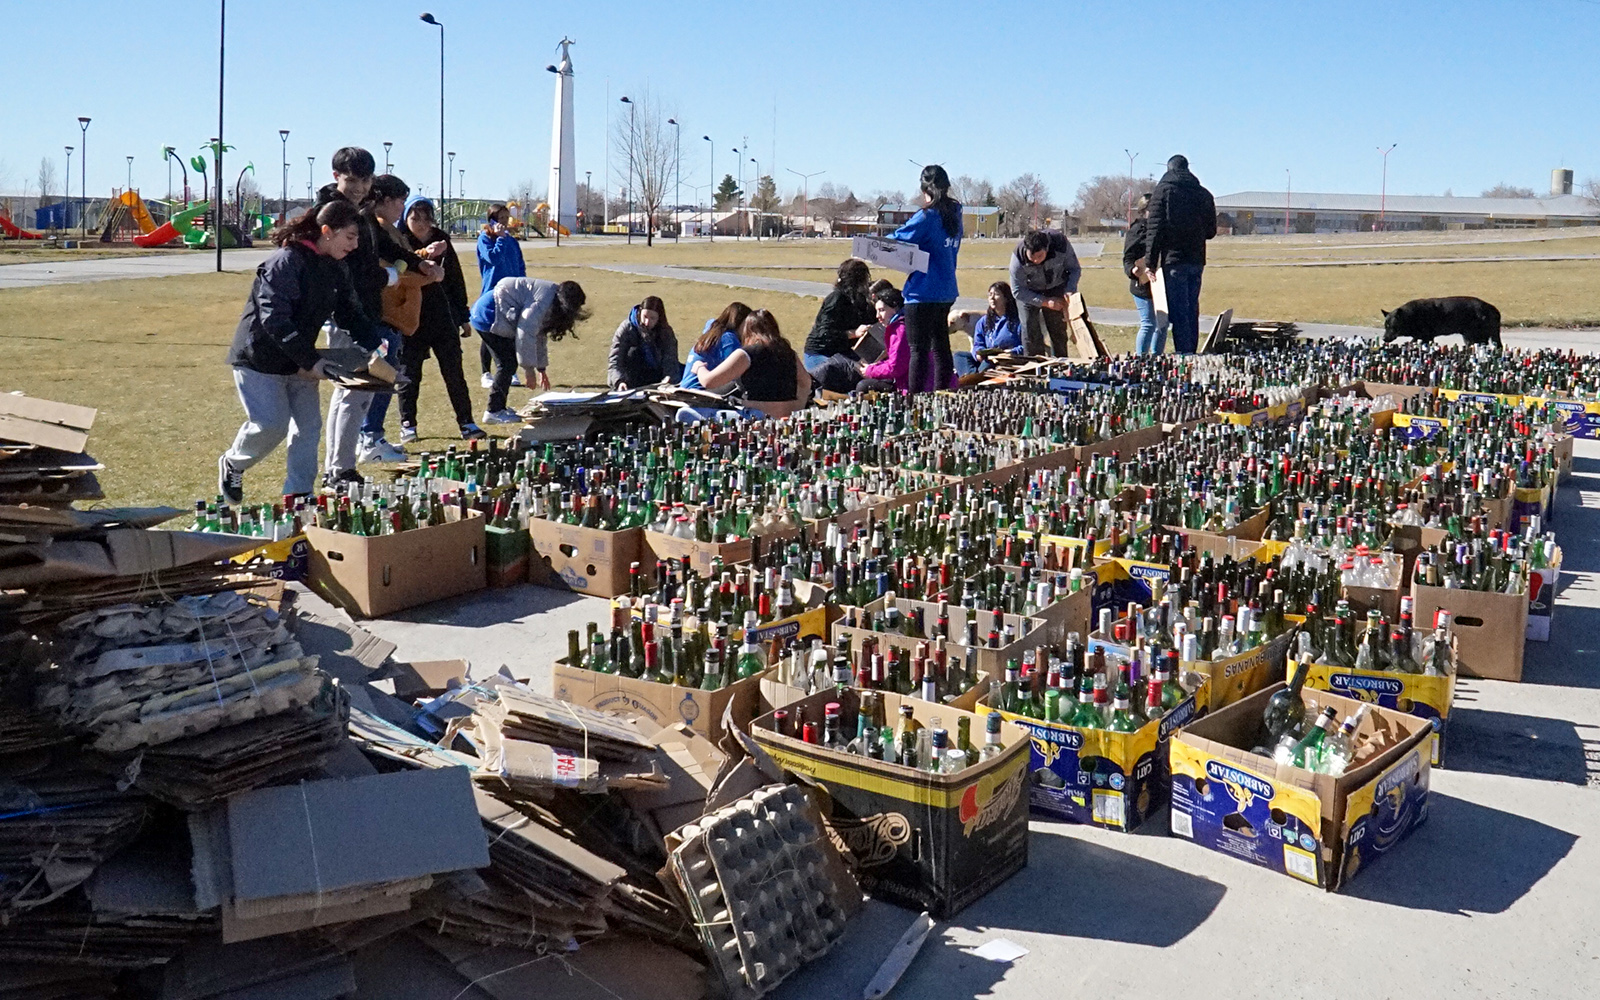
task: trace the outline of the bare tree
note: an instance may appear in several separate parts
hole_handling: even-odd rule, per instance
[[[1578,188],[1579,195],[1593,205],[1600,206],[1600,177],[1592,177],[1585,180]]]
[[[671,189],[675,164],[675,137],[666,124],[668,114],[646,86],[634,92],[629,113],[617,116],[611,138],[615,161],[621,163],[620,174],[612,180],[620,180],[626,188],[630,178],[635,209],[645,215],[647,244],[652,246],[656,217],[663,204],[666,191]]]
[[[1503,182],[1483,191],[1481,196],[1487,198],[1499,198],[1532,199],[1536,197],[1535,191],[1530,188],[1513,186]]]
[[[987,178],[975,179],[965,174],[953,179],[951,192],[952,196],[966,205],[975,206],[991,206],[995,204],[995,193],[993,185]]]
[[[868,197],[867,201],[876,209],[880,209],[887,204],[904,205],[907,201],[906,195],[901,190],[884,190],[880,189],[872,192]]]
[[[1079,185],[1071,210],[1074,215],[1090,225],[1097,225],[1102,220],[1124,218],[1128,212],[1130,203],[1141,194],[1152,190],[1156,182],[1154,178],[1146,177],[1133,180],[1130,189],[1130,178],[1125,175],[1098,175]]]
[[[1025,173],[1003,185],[996,193],[996,201],[1002,216],[1000,227],[1001,236],[1019,236],[1030,229],[1037,228],[1050,215],[1049,193],[1048,188],[1041,179],[1031,173]]]
[[[44,156],[40,161],[37,178],[37,182],[39,189],[39,203],[42,207],[51,196],[56,185],[56,167],[53,159]]]

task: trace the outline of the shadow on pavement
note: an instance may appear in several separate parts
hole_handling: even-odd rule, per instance
[[[1411,835],[1410,840],[1357,875],[1342,892],[1353,897],[1410,908],[1458,914],[1505,912],[1545,877],[1570,851],[1578,836],[1526,817],[1434,792],[1429,796],[1429,820]]]
[[[1446,749],[1446,764],[1450,770],[1523,777],[1585,786],[1600,784],[1600,738],[1585,739],[1578,726],[1568,721],[1465,707],[1459,703],[1450,718]],[[1600,737],[1600,728],[1584,727],[1592,737]]]
[[[1552,613],[1550,642],[1525,642],[1522,683],[1587,688],[1600,688],[1600,608],[1573,603],[1572,594],[1565,592]],[[1571,579],[1571,574],[1563,572],[1562,580]],[[1585,581],[1584,590],[1594,585]]]
[[[436,602],[386,616],[389,620],[468,627],[479,627],[516,622],[544,612],[586,600],[595,601],[595,615],[600,616],[606,612],[607,605],[578,593],[526,584],[507,588],[484,590]]]

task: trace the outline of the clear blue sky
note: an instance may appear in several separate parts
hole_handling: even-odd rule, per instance
[[[603,177],[605,115],[621,95],[645,86],[684,122],[683,174],[697,184],[707,178],[705,133],[716,138],[716,173],[733,170],[732,146],[747,135],[765,174],[775,147],[781,189],[799,184],[784,168],[827,173],[811,182],[846,182],[858,193],[916,187],[913,159],[1001,183],[1026,170],[1039,174],[1062,202],[1090,175],[1126,171],[1124,148],[1137,152],[1141,175],[1180,150],[1214,192],[1282,188],[1288,167],[1296,191],[1357,192],[1379,189],[1379,145],[1399,143],[1388,164],[1390,192],[1474,194],[1502,180],[1546,192],[1550,168],[1568,165],[1582,179],[1600,176],[1600,135],[1588,110],[1600,79],[1600,2],[1589,0],[1290,3],[893,3],[864,0],[766,4],[613,2],[543,3],[490,0],[234,0],[230,4],[226,139],[238,148],[225,169],[229,183],[248,159],[269,198],[280,188],[278,128],[289,128],[290,192],[306,193],[308,154],[317,157],[315,182],[327,180],[329,154],[340,145],[394,143],[394,167],[413,184],[438,189],[438,32],[417,18],[427,8],[447,25],[447,139],[470,196],[502,196],[523,177],[542,191],[547,177],[555,42],[574,37],[578,169]],[[33,187],[41,155],[63,164],[63,145],[81,145],[76,117],[90,115],[88,189],[93,196],[125,183],[127,154],[134,154],[134,183],[149,194],[166,193],[165,143],[191,154],[216,131],[216,2],[0,0],[10,96],[0,107],[0,192]]]

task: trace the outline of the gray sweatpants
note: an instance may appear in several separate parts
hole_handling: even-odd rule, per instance
[[[236,468],[246,470],[259,463],[287,437],[287,471],[282,494],[303,494],[312,492],[315,486],[317,466],[317,439],[321,424],[319,381],[292,375],[271,375],[240,367],[234,367],[234,382],[247,417],[225,457]]]
[[[361,429],[375,395],[369,392],[355,391],[335,386],[329,405],[325,434],[324,470],[327,475],[334,476],[357,467]],[[329,330],[329,347],[342,348],[357,346],[347,331],[334,327]]]

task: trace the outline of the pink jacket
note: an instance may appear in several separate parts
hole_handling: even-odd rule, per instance
[[[906,335],[903,314],[895,314],[885,328],[886,348],[885,357],[881,360],[863,367],[863,377],[894,382],[900,392],[909,392],[910,348],[909,339]],[[936,372],[934,362],[930,352],[922,391],[933,391],[935,387]],[[953,372],[947,388],[956,389],[959,384],[958,376]]]

